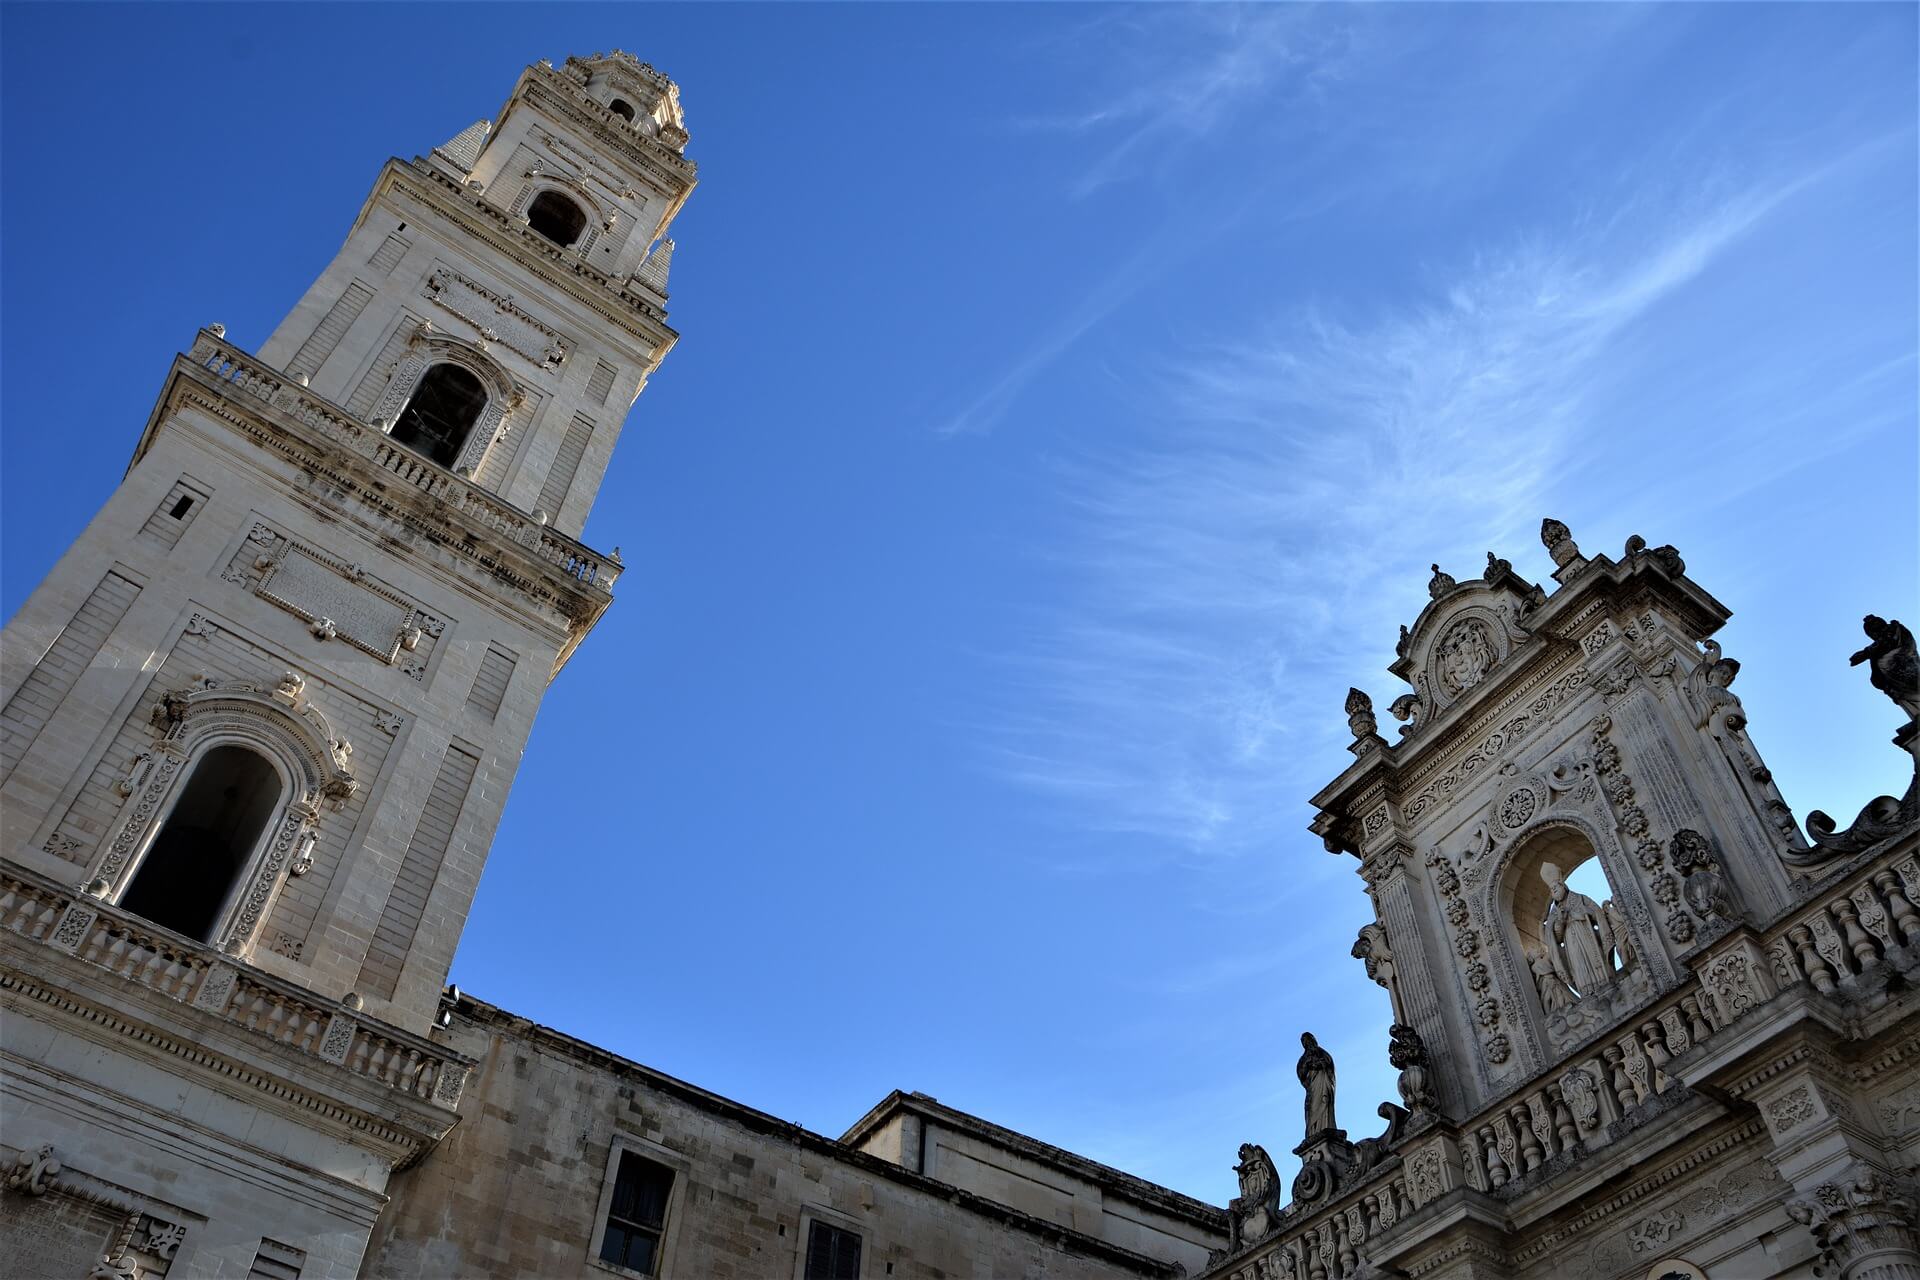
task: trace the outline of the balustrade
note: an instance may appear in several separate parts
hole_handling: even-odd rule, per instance
[[[255,970],[244,970],[208,946],[169,935],[102,902],[12,875],[0,875],[0,929],[69,952],[77,959],[184,1004],[191,1004],[269,1041],[338,1063],[347,1071],[400,1093],[452,1107],[464,1082],[465,1066],[432,1044],[392,1028],[362,1024],[354,1012],[327,1003]],[[346,1038],[334,1049],[336,1030]]]
[[[377,467],[417,490],[444,500],[467,517],[491,529],[574,581],[602,590],[610,590],[621,569],[617,562],[595,555],[582,544],[546,526],[410,450],[392,442],[383,432],[357,422],[336,407],[283,381],[271,371],[209,332],[201,333],[188,358],[219,379],[277,407],[302,426],[370,460]]]
[[[1892,866],[1868,869],[1842,884],[1815,907],[1796,916],[1768,943],[1767,954],[1775,979],[1784,986],[1805,980],[1824,995],[1882,963],[1890,950],[1920,945],[1920,858],[1910,854]]]

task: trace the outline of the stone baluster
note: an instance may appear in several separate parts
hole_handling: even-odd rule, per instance
[[[1490,1187],[1497,1188],[1504,1185],[1509,1179],[1509,1170],[1500,1153],[1496,1136],[1492,1128],[1490,1126],[1481,1128],[1478,1135],[1487,1171],[1488,1180]]]
[[[1910,946],[1920,941],[1920,913],[1899,886],[1897,878],[1891,870],[1883,870],[1872,876],[1872,883],[1883,896],[1887,904],[1900,945]]]
[[[1802,923],[1789,929],[1788,936],[1798,951],[1801,964],[1809,982],[1822,994],[1829,994],[1836,988],[1833,976],[1818,952],[1815,948],[1811,929]]]
[[[1576,1150],[1579,1144],[1578,1130],[1570,1109],[1565,1100],[1563,1088],[1557,1083],[1549,1087],[1547,1095],[1551,1100],[1552,1115],[1559,1151],[1564,1153]]]
[[[1841,935],[1845,945],[1854,958],[1856,971],[1863,972],[1877,962],[1878,956],[1874,944],[1859,924],[1855,905],[1850,898],[1843,897],[1829,904],[1827,908],[1839,921]]]
[[[1529,1109],[1524,1105],[1516,1104],[1509,1109],[1507,1117],[1516,1133],[1518,1141],[1519,1167],[1525,1173],[1532,1173],[1543,1163],[1544,1157],[1538,1141],[1531,1128]]]
[[[1624,1065],[1624,1055],[1618,1044],[1605,1047],[1602,1052],[1606,1063],[1606,1079],[1619,1111],[1623,1113],[1637,1105],[1638,1099]]]

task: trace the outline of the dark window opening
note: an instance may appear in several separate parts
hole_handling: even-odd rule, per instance
[[[610,100],[609,109],[629,122],[635,119],[635,107],[620,98]]]
[[[857,1233],[815,1220],[810,1222],[804,1273],[805,1280],[859,1280],[860,1268],[861,1238]]]
[[[390,434],[402,444],[444,467],[452,468],[488,400],[479,378],[458,364],[442,363],[429,367],[396,422]]]
[[[227,744],[210,750],[201,758],[119,904],[128,911],[188,937],[207,942],[221,912],[281,797],[281,781],[273,767],[255,751]]]
[[[628,1151],[622,1151],[600,1253],[601,1260],[647,1275],[655,1275],[668,1200],[674,1175],[671,1169]]]
[[[170,509],[168,513],[171,518],[177,520],[182,519],[191,508],[194,500],[191,495],[182,495]]]
[[[397,226],[397,232],[404,232],[407,228],[407,224],[403,222]]]
[[[528,222],[532,229],[557,245],[568,247],[577,242],[586,226],[586,215],[579,205],[556,191],[547,190],[535,197],[528,209]]]

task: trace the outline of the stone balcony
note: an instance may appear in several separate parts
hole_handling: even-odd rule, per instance
[[[198,943],[11,863],[0,874],[0,997],[11,1017],[86,1026],[86,1033],[242,1099],[262,1096],[359,1145],[370,1146],[392,1167],[411,1165],[451,1129],[472,1061],[445,1047],[367,1017],[348,1003],[331,1001],[203,943]],[[12,1042],[21,1029],[16,1021],[6,1037]]]

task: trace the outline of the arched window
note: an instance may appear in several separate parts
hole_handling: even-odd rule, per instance
[[[488,399],[480,379],[460,365],[443,362],[428,367],[389,433],[400,443],[444,467],[452,468],[470,432],[485,408]]]
[[[538,194],[528,207],[527,220],[532,229],[561,247],[570,247],[578,241],[586,226],[587,216],[577,203],[551,188]]]
[[[635,108],[623,99],[615,98],[609,102],[609,109],[629,122],[633,121],[636,115]]]
[[[281,776],[260,754],[239,745],[220,745],[200,758],[120,901],[120,906],[161,926],[203,942],[208,942],[282,796]]]

